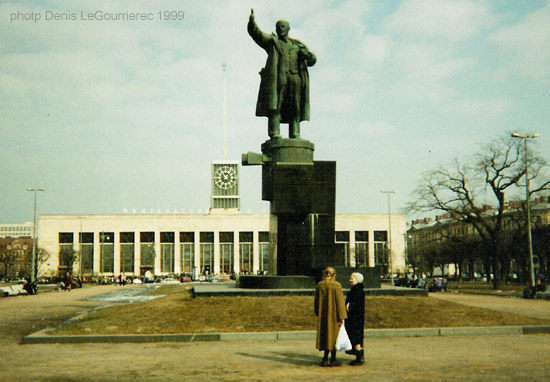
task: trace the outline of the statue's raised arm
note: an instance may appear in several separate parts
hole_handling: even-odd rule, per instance
[[[251,9],[248,25],[248,33],[256,43],[266,51],[267,55],[266,65],[260,72],[261,78],[260,87],[256,109],[256,116],[263,116],[268,117],[268,133],[271,139],[280,139],[280,123],[289,123],[289,138],[300,138],[300,121],[309,120],[310,109],[309,98],[309,76],[307,67],[315,64],[317,58],[303,43],[288,36],[290,28],[288,21],[284,20],[277,21],[275,28],[277,34],[269,34],[262,32],[255,22],[254,10]]]

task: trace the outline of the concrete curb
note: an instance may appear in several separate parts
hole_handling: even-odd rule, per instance
[[[504,327],[464,327],[442,328],[440,330],[440,336],[466,335],[500,335],[519,334],[523,334],[524,328],[520,326],[508,326]]]
[[[140,343],[163,342],[186,342],[209,341],[250,341],[267,340],[271,341],[284,340],[315,340],[317,331],[259,332],[229,333],[163,334],[121,335],[90,335],[56,336],[47,334],[55,329],[47,328],[22,338],[22,344],[60,344],[93,343]],[[365,338],[417,337],[426,336],[452,336],[475,335],[550,334],[550,325],[538,325],[534,326],[475,327],[435,328],[380,329],[365,329]]]
[[[365,330],[365,337],[368,338],[398,337],[409,337],[432,336],[439,336],[441,329],[437,328],[407,328],[405,329],[369,329]]]

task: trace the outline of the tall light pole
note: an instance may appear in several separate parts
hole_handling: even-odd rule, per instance
[[[392,241],[391,236],[392,238],[391,221],[391,203],[390,199],[391,194],[395,193],[395,191],[393,190],[382,190],[379,192],[387,194],[388,198],[388,226],[389,230],[388,235],[388,247],[390,266],[391,281],[391,285],[394,286],[393,268],[392,251]]]
[[[35,277],[36,251],[37,243],[36,228],[37,224],[36,217],[37,192],[46,191],[41,188],[27,188],[27,192],[28,191],[34,192],[34,196],[33,219],[33,241],[31,271],[31,282],[35,282]]]
[[[534,266],[533,255],[532,238],[531,227],[530,204],[530,192],[529,175],[528,152],[528,147],[527,140],[537,138],[540,134],[525,135],[521,135],[518,133],[512,133],[512,137],[516,138],[523,139],[524,143],[524,154],[525,166],[526,188],[526,198],[527,220],[528,244],[529,253],[530,271],[530,286],[533,287],[535,286],[535,281]]]

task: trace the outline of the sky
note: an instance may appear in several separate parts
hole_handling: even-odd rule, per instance
[[[261,144],[267,140],[267,118],[254,116],[261,69],[267,54],[248,36],[246,28],[251,8],[262,31],[272,33],[277,19],[289,20],[291,37],[301,40],[317,57],[317,64],[310,68],[311,120],[301,123],[302,138],[315,143],[315,160],[337,161],[336,213],[388,213],[388,196],[380,190],[396,191],[390,196],[392,213],[400,213],[414,197],[414,189],[426,171],[471,155],[493,139],[515,132],[541,134],[528,144],[550,160],[550,1],[514,0],[465,0],[339,1],[289,0],[115,1],[103,2],[83,0],[37,1],[13,0],[0,3],[0,223],[20,223],[33,220],[33,193],[26,188],[44,188],[37,196],[39,214],[207,213],[211,202],[210,162],[223,159],[223,129],[226,125],[227,159],[241,162],[241,153],[261,151]],[[261,167],[240,167],[241,206],[244,213],[269,213],[269,203],[261,200]],[[145,13],[150,20],[107,20],[113,14]],[[283,136],[288,136],[288,126],[282,126]],[[226,100],[224,119],[224,81]]]

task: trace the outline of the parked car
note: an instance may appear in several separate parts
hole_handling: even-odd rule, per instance
[[[2,287],[0,287],[0,290],[3,297],[19,295],[26,295],[27,291],[23,288],[23,284],[18,283],[20,284],[13,284],[8,286]]]
[[[168,284],[179,284],[180,282],[180,281],[175,279],[171,277],[167,277],[161,281],[161,283]]]

